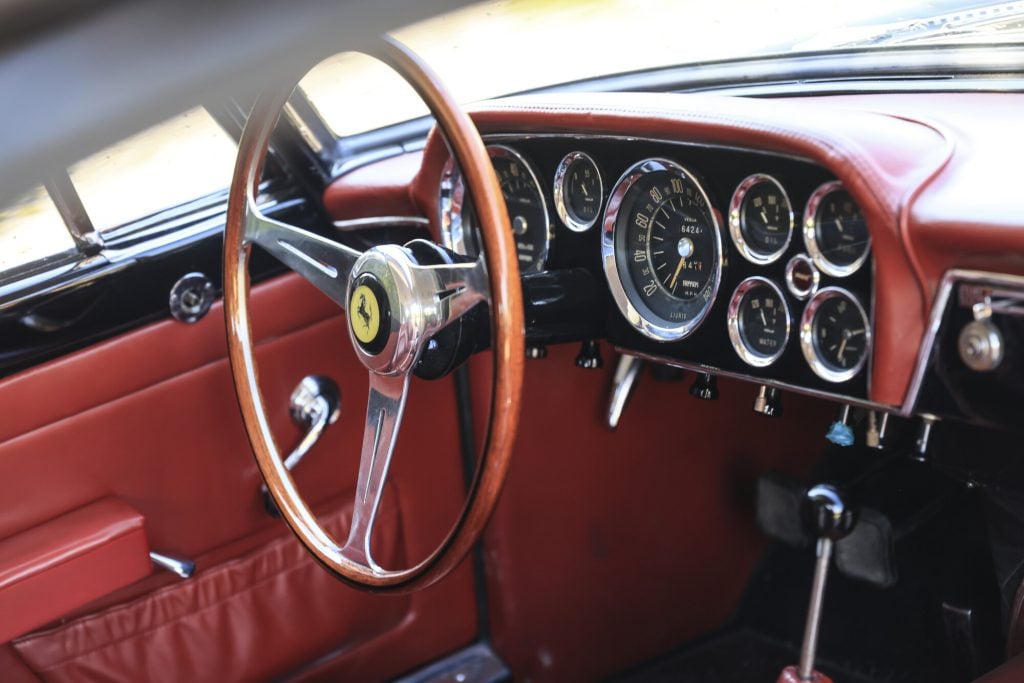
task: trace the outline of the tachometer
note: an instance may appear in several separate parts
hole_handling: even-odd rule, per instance
[[[806,247],[815,265],[822,271],[834,277],[845,277],[857,271],[867,258],[870,246],[870,238],[865,219],[859,207],[840,181],[831,181],[820,186],[810,197],[805,210],[803,234]]]
[[[602,253],[605,273],[619,310],[636,329],[652,339],[670,341],[686,337],[703,322],[716,298],[722,273],[722,242],[720,224],[706,193],[692,173],[674,162],[664,159],[649,159],[635,164],[620,178],[612,192],[603,224]]]
[[[547,261],[551,236],[551,223],[546,200],[533,167],[525,158],[513,149],[500,145],[490,145],[487,149],[505,200],[516,246],[521,273],[532,273],[542,271]],[[450,159],[442,174],[440,201],[442,237],[445,245],[457,253],[473,256],[479,253],[479,239],[469,220],[472,212],[462,179]]]
[[[801,349],[809,365],[819,377],[832,382],[843,382],[856,376],[866,363],[871,341],[870,321],[862,305],[850,292],[838,287],[828,287],[821,290],[808,302],[801,319],[800,336]]]

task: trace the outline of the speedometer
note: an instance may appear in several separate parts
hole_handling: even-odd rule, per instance
[[[661,341],[674,341],[688,336],[703,322],[716,298],[722,272],[722,242],[720,224],[706,193],[691,172],[668,159],[649,159],[633,165],[619,180],[611,194],[603,226],[602,255],[606,276],[619,310],[634,327],[648,337]]]

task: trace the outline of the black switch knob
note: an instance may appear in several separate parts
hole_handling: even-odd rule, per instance
[[[754,402],[753,407],[754,412],[769,417],[778,417],[782,415],[782,406],[781,393],[778,389],[762,385]]]
[[[603,360],[600,351],[600,347],[598,342],[594,340],[584,341],[581,347],[580,351],[575,360],[576,366],[585,369],[599,369],[603,367]]]
[[[700,373],[690,388],[690,394],[695,397],[702,400],[716,400],[719,395],[716,378],[708,373]]]
[[[547,347],[543,345],[539,345],[535,346],[527,346],[525,352],[526,357],[529,359],[543,359],[547,357],[548,353]]]

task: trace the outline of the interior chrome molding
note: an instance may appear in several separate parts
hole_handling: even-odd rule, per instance
[[[342,233],[371,228],[394,227],[429,227],[429,219],[418,216],[375,216],[370,217],[333,221],[333,227]]]
[[[962,269],[953,269],[946,272],[941,279],[931,310],[929,321],[919,349],[914,370],[905,400],[898,413],[903,416],[910,416],[914,414],[925,375],[930,366],[936,340],[944,319],[949,300],[956,285],[963,284],[1004,287],[1024,295],[1024,276]]]
[[[660,364],[691,371],[740,380],[757,385],[762,385],[812,397],[824,399],[861,408],[889,413],[899,413],[899,406],[880,403],[847,395],[819,390],[791,384],[765,377],[761,377],[722,369],[715,367],[647,353],[615,345],[616,352]]]

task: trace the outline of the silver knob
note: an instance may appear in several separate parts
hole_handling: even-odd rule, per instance
[[[989,372],[997,368],[1002,361],[1004,353],[1004,345],[1001,333],[989,317],[978,320],[974,320],[966,324],[961,331],[958,340],[958,350],[961,359],[968,368],[977,372]]]

